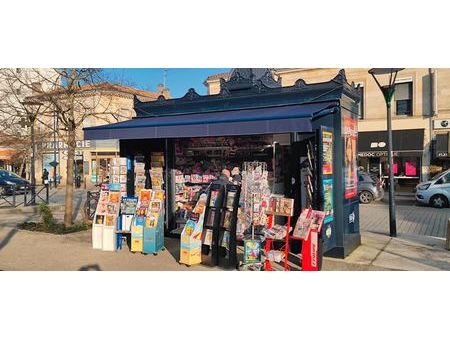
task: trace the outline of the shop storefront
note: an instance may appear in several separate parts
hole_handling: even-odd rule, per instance
[[[424,129],[411,129],[407,130],[393,130],[393,169],[394,177],[399,185],[406,188],[417,185],[421,181],[423,151],[424,133]],[[359,132],[358,155],[358,164],[363,170],[374,174],[382,178],[387,178],[388,173],[387,154],[387,131],[374,131],[372,132]]]
[[[191,89],[183,98],[167,100],[162,98],[154,102],[141,102],[135,98],[136,118],[129,121],[84,129],[86,140],[120,140],[120,157],[126,158],[126,176],[117,175],[117,185],[126,182],[126,194],[130,199],[146,188],[154,189],[155,182],[165,190],[165,204],[164,231],[166,235],[182,234],[182,241],[190,222],[188,215],[197,209],[203,192],[208,191],[208,209],[210,200],[218,198],[221,184],[224,180],[237,188],[241,195],[239,209],[234,216],[237,220],[233,235],[244,236],[249,224],[239,221],[239,212],[244,205],[251,204],[252,213],[260,211],[259,196],[247,193],[245,185],[249,186],[249,173],[253,174],[254,185],[260,185],[259,178],[267,182],[267,193],[280,199],[288,213],[273,212],[269,218],[274,223],[289,213],[289,223],[296,224],[301,212],[308,208],[323,211],[325,216],[320,232],[321,248],[326,255],[344,258],[360,244],[357,186],[357,109],[358,91],[346,82],[345,74],[342,70],[331,82],[306,85],[301,79],[293,87],[283,87],[273,80],[255,81],[235,75],[223,82],[221,91],[218,95],[201,96]],[[264,228],[266,217],[251,220]],[[234,211],[230,203],[228,211]],[[223,225],[225,221],[216,221]]]

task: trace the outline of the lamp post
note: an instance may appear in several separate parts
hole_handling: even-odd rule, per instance
[[[31,150],[32,148],[30,168],[31,194],[32,197],[31,202],[34,206],[36,199],[36,193],[35,186],[36,188],[35,165],[35,132],[34,128],[36,117],[38,112],[34,113],[29,113],[27,110],[27,120],[22,124],[30,127],[31,143]],[[31,107],[38,107],[37,110],[39,110],[42,105],[40,102],[32,100],[25,100],[22,104],[26,107],[30,106]]]
[[[389,179],[389,221],[390,237],[397,237],[396,218],[395,210],[394,189],[393,159],[392,153],[393,151],[392,140],[392,125],[391,106],[391,102],[395,92],[395,83],[398,72],[405,68],[373,68],[368,71],[372,76],[380,89],[384,97],[387,109],[387,121],[388,143],[388,161],[389,171],[388,175]],[[377,76],[381,77],[389,74],[389,84],[382,86],[377,78]]]
[[[58,124],[57,115],[55,109],[53,119],[54,119],[53,124],[54,124],[53,129],[54,127],[53,136],[53,156],[54,158],[52,163],[51,164],[53,167],[53,180],[54,186],[56,189],[57,185],[57,167],[58,163],[57,158],[57,149],[59,153],[59,144],[57,144],[56,135],[57,137]]]

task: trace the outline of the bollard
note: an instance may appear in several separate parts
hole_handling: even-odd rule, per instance
[[[446,247],[445,245],[446,250],[450,250],[450,219],[449,219],[447,224],[446,239]]]

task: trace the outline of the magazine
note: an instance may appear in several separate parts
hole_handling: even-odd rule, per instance
[[[109,192],[109,191],[102,190],[100,193],[99,202],[100,203],[104,203],[108,202]]]
[[[151,198],[151,195],[152,191],[148,189],[142,189],[141,191],[140,189],[139,198],[140,204],[143,205],[148,206],[149,202]]]
[[[99,202],[97,206],[97,208],[96,212],[102,214],[103,214],[107,213],[107,203],[101,203]]]
[[[232,212],[228,210],[224,213],[223,227],[228,229],[230,227],[231,223],[231,218]]]
[[[157,201],[153,200],[151,203],[150,210],[153,212],[159,212],[161,209],[162,203],[161,201]]]
[[[153,197],[154,200],[164,201],[165,197],[165,193],[164,190],[156,190],[154,191],[153,192],[154,196]]]
[[[105,226],[115,226],[117,225],[117,221],[115,220],[117,220],[116,215],[106,215],[105,220]]]
[[[111,166],[111,174],[114,175],[119,175],[120,173],[120,167],[113,166],[112,168]]]
[[[133,197],[123,197],[122,200],[121,206],[121,210],[122,214],[134,215],[136,212],[136,210],[138,199]]]
[[[310,222],[311,220],[310,215],[312,211],[312,209],[303,209],[303,210],[297,220],[293,233],[293,237],[302,239],[306,239],[310,226]]]
[[[207,218],[205,225],[208,226],[213,226],[214,224],[215,211],[213,210],[209,210]]]
[[[99,214],[95,216],[95,220],[94,224],[99,225],[103,225],[105,220],[105,215],[103,215]]]
[[[110,214],[116,214],[118,211],[117,204],[113,203],[109,203],[108,205],[107,203],[107,213]]]
[[[210,201],[209,206],[211,207],[215,207],[219,192],[220,191],[215,190],[211,190],[210,199]]]
[[[210,229],[205,229],[204,232],[203,244],[206,245],[211,246],[212,244],[212,239],[213,231]]]
[[[118,191],[110,191],[109,194],[109,202],[112,203],[119,203],[120,201],[120,192]]]
[[[260,262],[261,260],[261,242],[257,240],[245,240],[244,243],[244,263],[253,263]]]
[[[293,215],[294,203],[294,199],[286,198],[282,198],[280,201],[280,213],[291,216]]]
[[[228,231],[225,231],[223,234],[222,240],[221,242],[221,246],[225,248],[227,249],[225,250],[229,250],[229,246],[230,234]]]
[[[121,175],[127,175],[127,167],[125,166],[120,166],[119,173]]]
[[[229,209],[233,209],[234,205],[234,201],[236,196],[236,192],[232,191],[229,191],[227,195],[226,203],[226,207]]]

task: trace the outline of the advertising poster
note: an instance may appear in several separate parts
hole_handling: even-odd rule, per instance
[[[41,156],[43,157],[42,162],[42,170],[46,168],[49,174],[49,182],[53,182],[55,173],[55,167],[50,164],[55,161],[55,155],[52,153],[45,153]],[[60,163],[59,162],[59,155],[57,152],[56,157],[56,162]],[[56,175],[58,180],[59,172],[58,174],[59,165],[58,164]]]
[[[328,223],[332,221],[333,221],[334,210],[333,209],[333,179],[327,179],[323,180],[323,192],[324,208],[325,216],[324,223]]]
[[[329,131],[322,131],[322,169],[323,175],[329,175],[333,174],[333,133]]]
[[[343,127],[344,149],[344,198],[349,199],[354,198],[357,194],[357,121],[351,117],[343,117],[343,121],[342,125]]]

